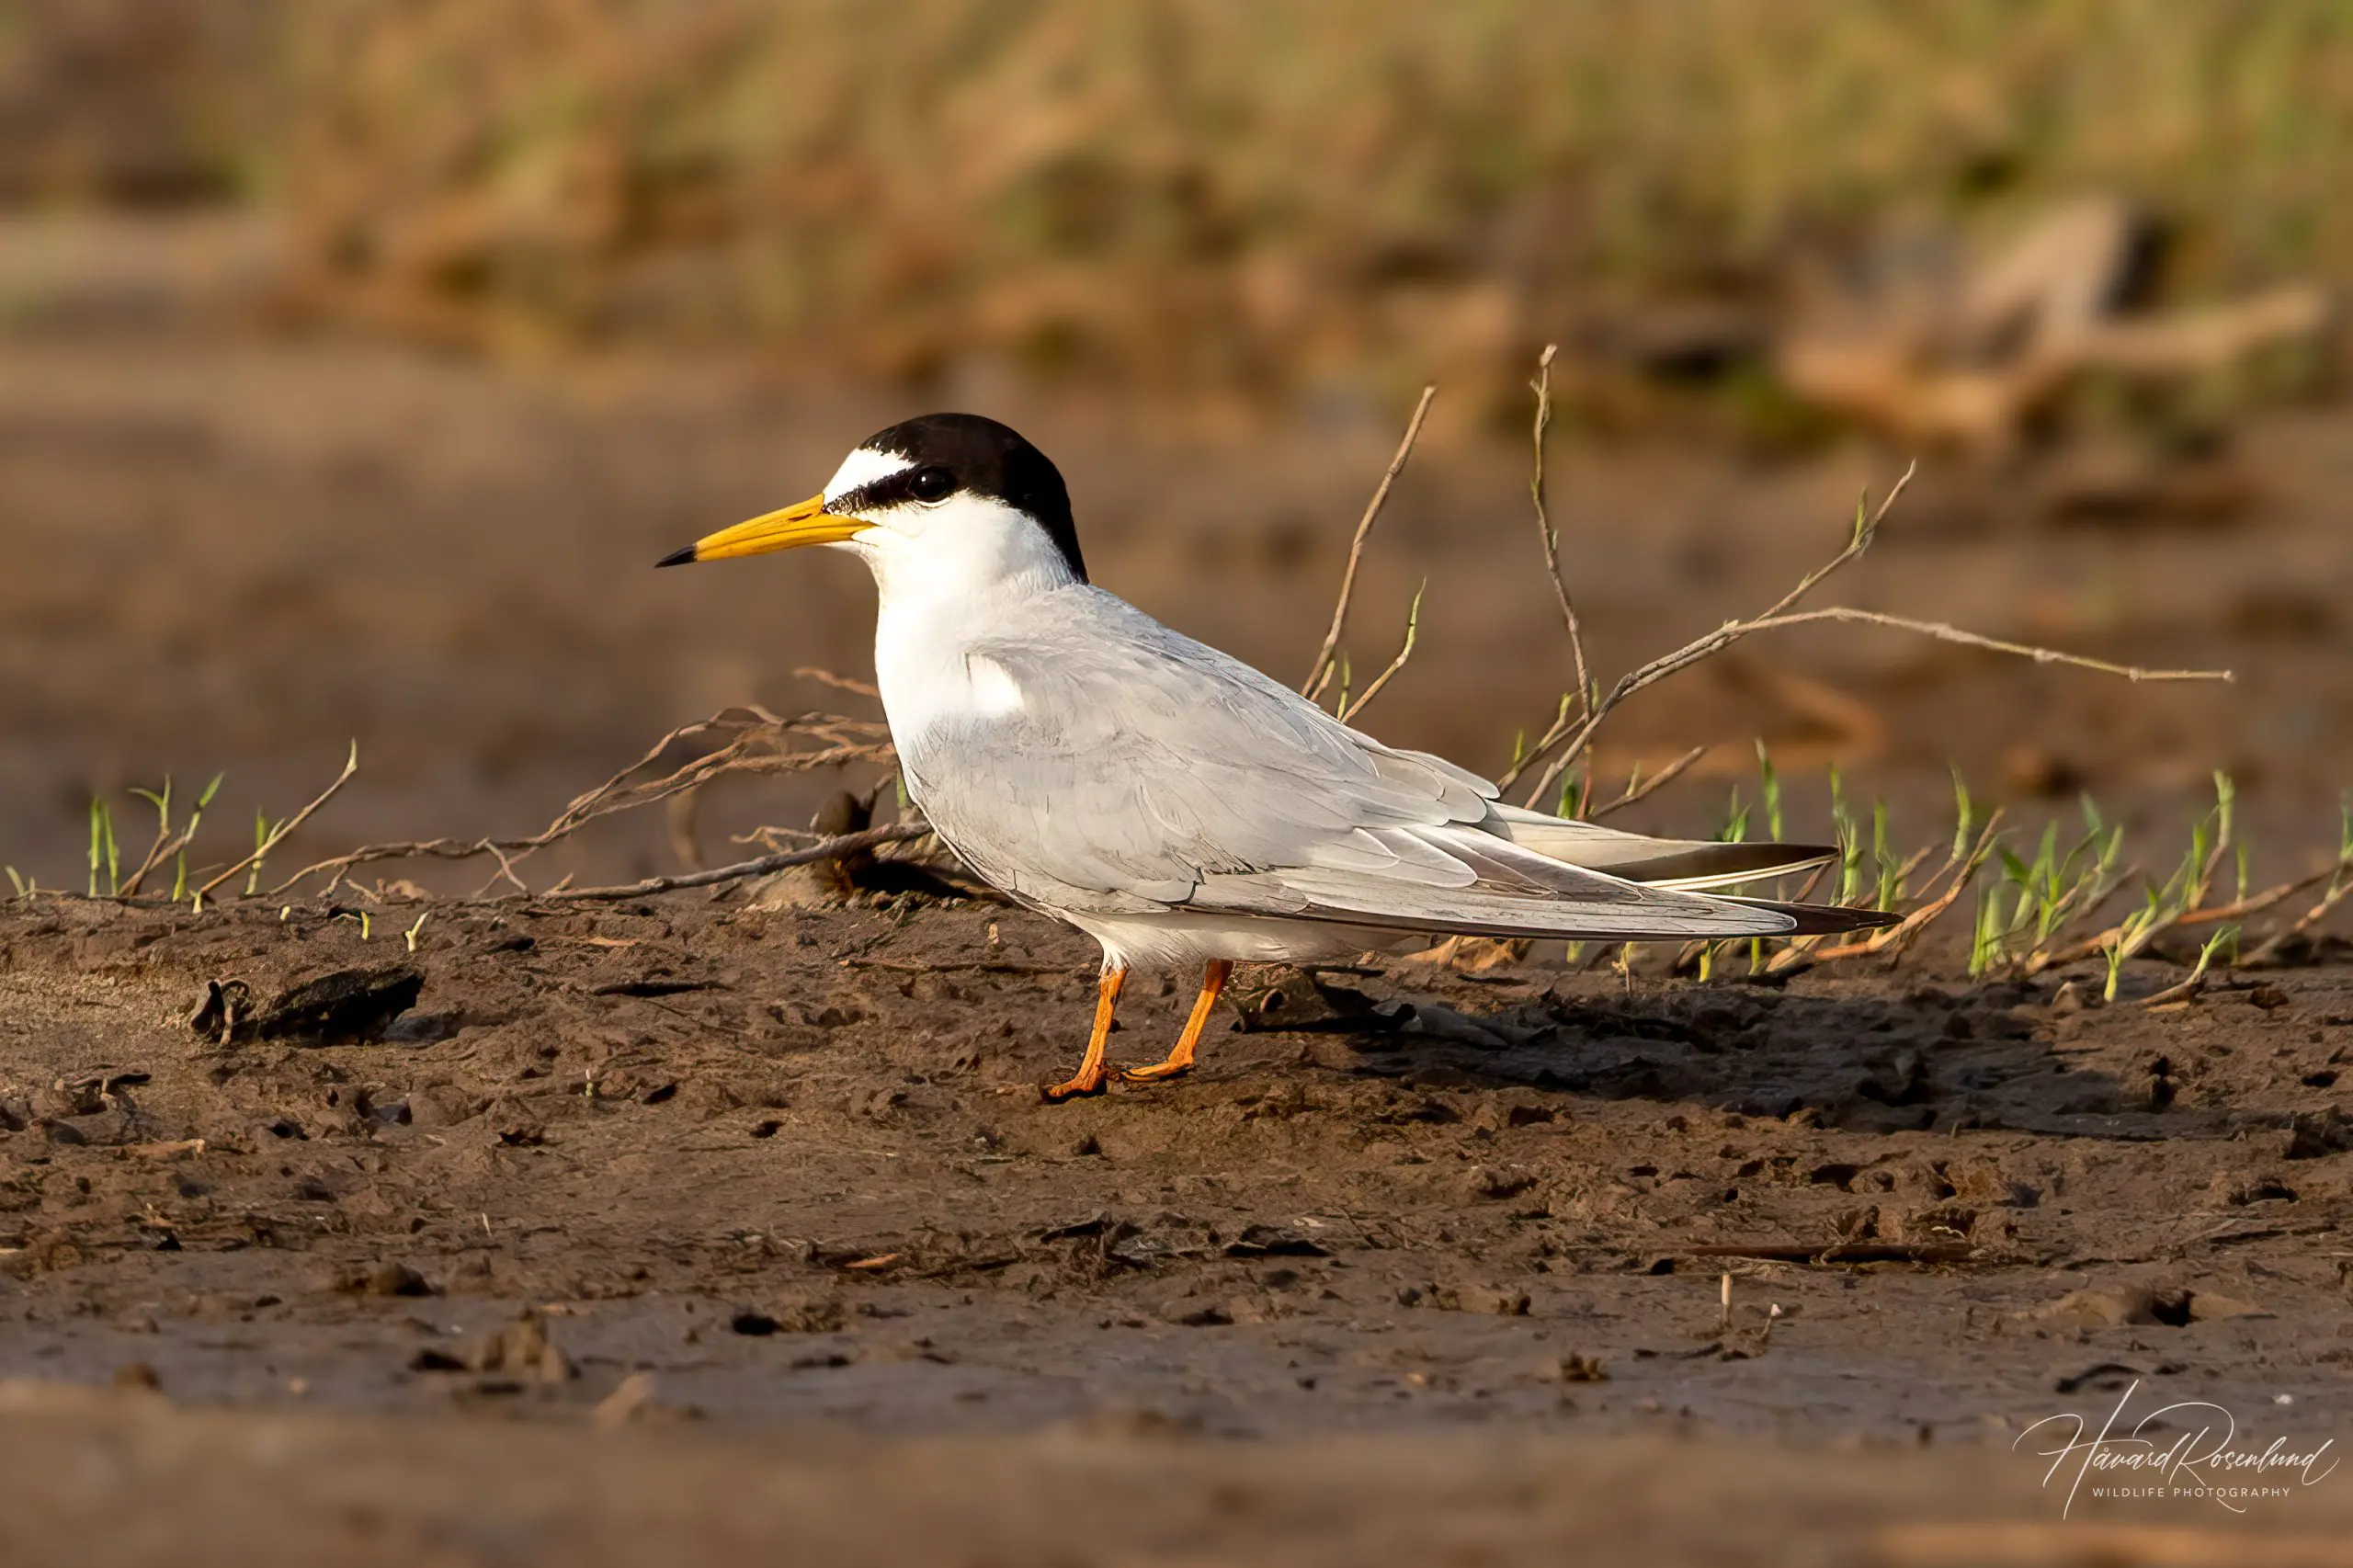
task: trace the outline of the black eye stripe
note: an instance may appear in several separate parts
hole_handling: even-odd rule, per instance
[[[960,487],[953,473],[936,464],[903,470],[872,481],[835,499],[835,506],[843,512],[873,511],[913,502],[936,502],[946,498]]]

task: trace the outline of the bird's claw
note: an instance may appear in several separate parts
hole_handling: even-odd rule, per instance
[[[1091,1076],[1083,1074],[1058,1084],[1040,1084],[1039,1090],[1041,1101],[1048,1104],[1058,1104],[1071,1099],[1102,1095],[1108,1087],[1108,1075],[1099,1071]]]
[[[1192,1063],[1176,1063],[1164,1062],[1147,1066],[1120,1069],[1120,1075],[1123,1080],[1137,1083],[1146,1083],[1171,1079],[1190,1072]]]

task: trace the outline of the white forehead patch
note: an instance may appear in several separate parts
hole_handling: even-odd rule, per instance
[[[824,488],[824,494],[828,503],[849,492],[914,466],[912,460],[862,447],[853,450],[845,460]]]

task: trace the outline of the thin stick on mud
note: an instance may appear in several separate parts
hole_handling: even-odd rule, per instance
[[[194,831],[185,829],[175,835],[160,828],[142,863],[120,884],[117,896],[125,901],[137,897],[146,878],[171,858],[186,850],[193,841]]]
[[[2309,887],[2326,877],[2331,884],[2324,895],[2291,924],[2275,932],[2241,961],[2241,967],[2257,967],[2275,961],[2290,941],[2302,935],[2336,908],[2349,895],[2353,895],[2353,879],[2347,879],[2348,861],[2342,857],[2330,871],[2302,885]]]
[[[499,860],[499,879],[527,892],[514,864],[600,818],[695,790],[724,772],[800,772],[844,763],[892,761],[886,729],[875,722],[814,712],[784,719],[760,708],[738,708],[670,731],[633,763],[575,799],[540,832],[517,839],[440,839],[372,845],[304,867],[271,891],[278,897],[312,877],[327,876],[329,889],[359,866],[417,858],[466,859],[488,855]],[[634,781],[678,741],[729,727],[738,732],[727,744],[651,780]],[[788,735],[821,742],[820,750],[785,752],[779,744]]]
[[[1427,384],[1393,457],[1360,517],[1351,543],[1332,621],[1301,691],[1313,699],[1324,691],[1336,665],[1336,650],[1343,635],[1366,542],[1394,483],[1408,460],[1437,391],[1436,384]]]
[[[1647,779],[1630,779],[1627,789],[1616,799],[1590,812],[1586,820],[1597,822],[1641,801],[1679,777],[1705,756],[1710,748],[1702,744],[1690,749]]]
[[[833,838],[807,848],[779,853],[712,869],[668,877],[657,877],[621,886],[553,890],[537,896],[546,901],[620,900],[676,891],[714,886],[794,867],[851,857],[888,845],[926,836],[932,830],[924,823],[899,823]]]
[[[278,824],[252,853],[235,863],[199,888],[196,895],[199,901],[210,897],[215,890],[264,859],[272,850],[332,799],[357,772],[357,742],[353,740],[343,771],[324,791],[288,820]]]
[[[1550,579],[1571,645],[1579,703],[1589,707],[1596,699],[1578,616],[1561,568],[1558,533],[1549,520],[1545,494],[1545,443],[1551,419],[1550,372],[1557,353],[1557,345],[1547,345],[1540,357],[1537,374],[1530,385],[1537,398],[1532,434],[1533,458],[1530,495]]]

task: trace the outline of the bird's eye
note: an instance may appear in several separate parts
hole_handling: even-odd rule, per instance
[[[927,504],[936,504],[948,498],[957,488],[957,482],[953,474],[944,467],[929,466],[917,471],[908,481],[909,491],[918,501]]]

